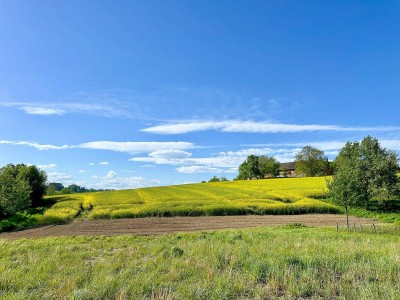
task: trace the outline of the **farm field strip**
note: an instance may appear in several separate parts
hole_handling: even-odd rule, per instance
[[[312,198],[314,197],[321,198],[327,191],[325,178],[299,178],[225,182],[194,184],[161,187],[143,188],[130,190],[99,192],[88,194],[75,194],[65,196],[65,200],[56,204],[45,213],[50,217],[70,220],[83,212],[85,217],[92,219],[137,217],[160,216],[189,216],[212,215],[275,214],[329,213],[337,213],[341,210],[334,205]]]
[[[277,215],[261,216],[257,215],[235,216],[184,217],[162,218],[140,218],[126,219],[104,220],[78,221],[63,225],[50,226],[9,233],[0,234],[0,238],[16,239],[21,238],[33,238],[51,236],[101,235],[106,235],[108,236],[126,234],[143,235],[150,235],[176,232],[189,231],[209,230],[231,228],[240,228],[287,225],[292,224],[302,224],[308,226],[336,226],[336,221],[344,227],[345,221],[345,216],[332,214],[308,214],[306,215]],[[351,217],[349,222],[360,224],[370,224],[377,222],[370,219]]]

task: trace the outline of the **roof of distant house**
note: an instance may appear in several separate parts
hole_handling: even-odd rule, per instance
[[[279,170],[279,171],[288,170],[295,170],[295,162],[287,162],[285,163],[280,163]]]

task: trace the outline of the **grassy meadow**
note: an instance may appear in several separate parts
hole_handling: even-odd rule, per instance
[[[159,216],[182,216],[260,214],[291,214],[314,213],[336,213],[341,211],[335,206],[316,198],[323,198],[327,191],[325,178],[297,178],[244,181],[237,181],[193,184],[114,191],[101,192],[85,194],[77,194],[54,197],[58,202],[43,214],[48,218],[69,220],[79,215],[91,219]]]
[[[44,238],[33,240],[0,240],[0,299],[397,299],[400,292],[400,234],[382,234],[337,232],[332,228],[311,228],[286,226],[278,228],[265,228],[215,231],[143,237],[128,236],[108,237],[74,237]]]

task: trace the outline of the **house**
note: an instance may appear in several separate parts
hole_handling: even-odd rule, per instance
[[[288,162],[284,163],[280,163],[279,170],[279,177],[295,177],[295,162]]]

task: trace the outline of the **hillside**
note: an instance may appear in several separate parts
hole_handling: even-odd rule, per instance
[[[78,216],[91,219],[157,216],[182,216],[260,214],[292,214],[315,213],[339,213],[339,208],[317,199],[323,198],[327,189],[324,177],[317,178],[294,178],[248,181],[242,181],[207,183],[145,188],[130,190],[111,191],[82,194],[74,194],[49,198],[58,202],[44,213],[45,218],[57,220],[69,220]]]

